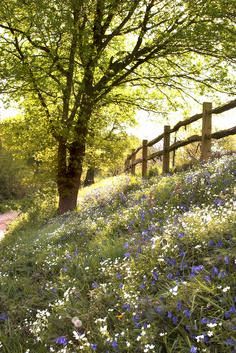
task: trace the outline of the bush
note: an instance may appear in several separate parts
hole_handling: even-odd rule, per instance
[[[0,153],[0,202],[6,200],[13,199],[17,199],[23,197],[25,193],[24,187],[22,183],[22,178],[23,166],[22,162],[14,160],[11,154],[1,148]]]

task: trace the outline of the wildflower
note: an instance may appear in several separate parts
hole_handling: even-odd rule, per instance
[[[201,323],[203,324],[207,324],[209,321],[209,319],[204,317],[201,319]]]
[[[159,276],[158,275],[158,274],[155,270],[154,272],[153,270],[152,275],[155,281],[157,281]]]
[[[227,265],[229,265],[230,261],[229,256],[225,256],[224,259],[224,263]]]
[[[130,252],[126,252],[124,255],[125,258],[130,258],[131,255]]]
[[[214,240],[210,240],[208,243],[208,246],[211,247],[215,246],[215,244]]]
[[[181,239],[186,235],[182,232],[181,232],[179,233],[178,234],[178,238]]]
[[[112,341],[111,346],[115,349],[119,348],[118,347],[118,345],[117,341],[113,340],[115,341]]]
[[[232,315],[236,313],[236,308],[233,306],[231,306],[229,310],[225,312],[225,314],[224,315],[226,319],[229,319]]]
[[[223,206],[225,202],[223,202],[225,201],[219,198],[216,198],[214,201],[214,205],[218,207],[221,206]]]
[[[184,315],[188,318],[192,317],[191,316],[191,311],[187,309],[186,308],[183,312]]]
[[[99,284],[97,282],[93,282],[92,284],[92,288],[95,289],[99,287]]]
[[[202,333],[202,335],[196,336],[195,338],[197,342],[203,342],[205,337]]]
[[[172,273],[168,273],[167,275],[167,279],[171,280],[174,279],[174,275]]]
[[[225,344],[231,346],[235,346],[236,344],[236,340],[233,338],[228,338],[225,342]]]
[[[230,287],[228,286],[222,289],[222,290],[224,293],[230,290]]]
[[[60,336],[55,339],[54,340],[56,344],[59,344],[64,346],[67,345],[68,341],[69,340],[65,337],[67,336]]]
[[[72,322],[76,328],[81,328],[82,326],[82,321],[77,317],[73,317],[71,321],[72,321]]]
[[[213,277],[218,275],[219,273],[219,269],[215,266],[214,266],[211,271]]]
[[[97,344],[91,344],[90,346],[93,351],[96,351],[97,347]]]
[[[197,274],[204,269],[204,266],[202,265],[198,265],[196,266],[192,266],[191,269],[191,275],[193,276]]]
[[[167,334],[167,332],[162,332],[158,335],[161,337],[168,335]]]
[[[176,306],[176,307],[178,311],[181,311],[182,307],[182,303],[179,299]]]
[[[8,320],[8,316],[7,313],[0,313],[0,321],[4,321]]]
[[[177,325],[178,322],[178,318],[175,316],[173,316],[172,319],[173,324],[176,325]]]
[[[123,310],[128,311],[130,310],[130,304],[126,304],[128,303],[122,305]]]
[[[207,325],[209,328],[213,328],[217,326],[217,324],[215,323],[207,323]]]
[[[216,247],[220,248],[223,247],[223,241],[221,240],[219,240],[216,245]]]
[[[170,291],[173,295],[177,295],[178,291],[178,285],[176,285],[176,286],[170,289]]]
[[[197,347],[193,346],[191,346],[190,351],[190,353],[197,353]]]
[[[208,337],[212,337],[213,336],[213,332],[211,331],[207,331],[207,333]]]

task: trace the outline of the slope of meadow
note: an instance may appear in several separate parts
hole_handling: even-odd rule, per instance
[[[77,212],[51,219],[40,229],[24,216],[0,245],[0,353],[39,353],[54,352],[59,353],[93,352],[106,353],[119,352],[194,353],[198,352],[217,353],[236,352],[236,231],[234,197],[234,190],[236,171],[236,160],[234,156],[227,156],[191,170],[166,177],[156,177],[146,181],[127,176],[119,176],[82,191]]]

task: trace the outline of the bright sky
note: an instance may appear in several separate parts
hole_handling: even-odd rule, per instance
[[[142,139],[146,139],[150,140],[156,137],[163,132],[164,119],[160,115],[160,117],[155,116],[145,111],[138,111],[137,115],[137,119],[138,123],[136,127],[128,129],[128,132]],[[217,115],[213,115],[213,130],[219,130],[232,127],[236,124],[236,109],[233,109],[227,112]],[[20,111],[17,106],[13,106],[7,109],[4,108],[2,103],[0,101],[0,120],[7,118],[12,117],[20,113]],[[183,119],[178,112],[170,114],[166,123],[172,126],[180,120],[184,120]],[[189,116],[201,112],[201,105],[195,104]],[[194,126],[200,128],[200,122],[196,122]]]
[[[150,140],[156,137],[162,133],[164,125],[169,125],[172,127],[179,121],[185,119],[178,113],[173,113],[168,116],[168,121],[165,123],[163,118],[152,115],[144,111],[139,111],[137,114],[137,119],[138,123],[136,127],[128,129],[130,133],[135,135],[141,139],[146,139]],[[236,108],[227,112],[217,115],[213,115],[212,121],[213,131],[229,128],[235,126],[236,122]],[[202,109],[200,105],[195,107],[188,116],[190,117],[195,114],[200,113]],[[200,128],[201,122],[200,121],[191,125],[197,128]]]

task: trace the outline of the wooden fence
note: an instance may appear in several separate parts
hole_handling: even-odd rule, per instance
[[[201,160],[203,161],[208,159],[211,155],[211,139],[220,139],[224,137],[236,134],[236,126],[232,127],[232,128],[212,133],[212,114],[220,114],[236,107],[236,99],[218,107],[213,109],[212,108],[212,103],[207,102],[203,103],[202,113],[194,115],[188,119],[179,122],[172,128],[168,125],[164,126],[164,130],[162,134],[150,141],[146,140],[143,140],[142,145],[136,149],[128,156],[125,162],[125,172],[131,172],[131,174],[135,175],[135,169],[138,164],[142,164],[142,178],[147,176],[148,161],[151,160],[162,157],[162,170],[163,174],[170,172],[170,151],[175,155],[176,150],[182,147],[195,142],[201,142]],[[176,141],[170,145],[170,139],[171,133],[176,133],[181,127],[185,127],[190,124],[202,118],[202,131],[201,135],[193,135],[184,140]],[[163,150],[155,152],[149,155],[148,152],[148,147],[153,146],[162,140],[163,140]],[[141,150],[142,154],[142,157],[137,159],[136,156]]]

